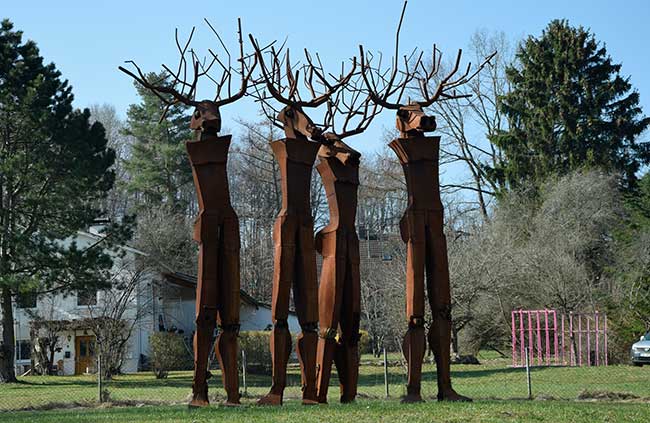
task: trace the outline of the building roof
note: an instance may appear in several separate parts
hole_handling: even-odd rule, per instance
[[[196,276],[174,271],[175,272],[163,272],[162,274],[165,279],[169,282],[178,286],[195,289],[197,284],[197,280]],[[271,308],[271,305],[259,301],[243,290],[240,289],[240,294],[242,301],[257,308],[263,307],[264,308]]]

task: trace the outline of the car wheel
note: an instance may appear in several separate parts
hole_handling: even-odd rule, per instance
[[[641,363],[634,362],[633,365],[636,367],[641,367],[644,365]]]

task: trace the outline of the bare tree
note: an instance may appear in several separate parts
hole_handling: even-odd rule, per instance
[[[112,105],[104,103],[105,104],[94,104],[90,106],[91,116],[91,120],[100,122],[105,129],[109,147],[115,151],[116,157],[113,167],[115,174],[115,183],[113,188],[107,197],[104,201],[103,208],[107,212],[107,217],[114,221],[118,220],[128,212],[131,205],[131,199],[129,193],[127,192],[126,185],[130,177],[126,168],[125,163],[130,157],[132,141],[130,137],[124,135],[124,123],[117,114],[115,107]]]
[[[196,273],[196,260],[198,249],[192,238],[192,220],[184,214],[175,213],[167,207],[140,211],[138,228],[134,240],[134,246],[147,254],[143,259],[144,265],[151,270],[161,270],[161,268],[191,274]]]
[[[135,329],[151,319],[150,310],[153,299],[151,282],[147,282],[145,268],[136,262],[129,260],[119,260],[113,273],[112,288],[102,291],[96,305],[87,306],[88,317],[87,321],[96,338],[97,345],[96,351],[102,362],[102,378],[109,379],[115,374],[119,374],[133,334]]]
[[[431,107],[434,113],[441,118],[440,132],[444,135],[441,150],[441,164],[463,163],[468,176],[466,180],[450,181],[440,186],[448,192],[474,193],[476,207],[486,221],[488,217],[489,207],[496,193],[503,189],[498,180],[489,170],[502,162],[503,158],[500,150],[489,139],[502,130],[507,130],[507,121],[503,116],[499,108],[500,97],[506,94],[510,88],[505,73],[506,67],[512,64],[514,57],[513,45],[503,32],[490,33],[484,30],[475,32],[470,41],[470,53],[478,63],[492,52],[497,52],[483,72],[479,72],[476,76],[458,89],[460,95],[455,99],[433,103]]]

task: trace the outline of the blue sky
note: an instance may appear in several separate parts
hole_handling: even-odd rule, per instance
[[[174,28],[187,35],[192,26],[198,26],[193,45],[198,52],[217,47],[217,42],[203,23],[204,16],[209,19],[231,46],[235,46],[236,17],[242,17],[244,33],[252,32],[261,42],[288,37],[293,51],[299,52],[303,46],[320,53],[326,66],[336,67],[339,62],[356,54],[359,42],[371,49],[384,51],[388,55],[392,53],[395,29],[402,4],[401,0],[379,1],[358,0],[300,1],[210,1],[188,2],[163,0],[159,1],[30,1],[0,0],[0,17],[12,19],[16,28],[24,31],[26,38],[36,40],[46,61],[53,61],[73,86],[77,108],[96,103],[111,103],[123,117],[128,106],[137,100],[131,80],[116,69],[124,60],[134,59],[144,70],[159,70],[161,63],[175,64],[177,59],[174,37]],[[633,85],[639,90],[646,113],[650,113],[650,63],[648,25],[650,21],[650,0],[625,1],[581,0],[512,1],[508,0],[476,1],[461,0],[451,1],[410,0],[400,43],[406,49],[412,46],[427,48],[434,42],[450,57],[458,48],[466,47],[470,37],[477,29],[503,31],[514,41],[531,34],[538,35],[552,18],[567,18],[573,24],[589,27],[606,46],[614,60],[623,64],[623,75],[630,75]],[[385,127],[393,127],[393,113],[385,112],[364,135],[353,138],[352,144],[363,152],[375,151],[382,147],[382,134]],[[231,120],[237,116],[249,120],[258,119],[256,105],[249,99],[222,109],[225,127],[236,133],[239,127]],[[210,93],[202,90],[198,97],[209,97]]]

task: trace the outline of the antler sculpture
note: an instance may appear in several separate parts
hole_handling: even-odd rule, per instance
[[[399,70],[399,35],[406,7],[405,0],[397,31],[392,66],[387,70],[381,70],[381,63],[372,68],[373,55],[364,53],[363,46],[359,46],[362,76],[369,95],[374,102],[385,108],[397,111],[396,126],[402,136],[388,144],[398,156],[405,174],[408,193],[408,207],[400,223],[401,236],[407,245],[407,259],[406,290],[408,329],[403,341],[403,349],[408,365],[407,395],[403,398],[403,402],[421,402],[421,370],[426,347],[424,324],[425,308],[424,302],[425,276],[426,269],[426,287],[433,318],[428,336],[430,348],[434,354],[437,366],[438,400],[465,401],[470,399],[456,393],[452,388],[450,372],[451,301],[446,240],[443,229],[443,206],[440,198],[438,162],[440,137],[425,137],[423,132],[430,132],[436,129],[435,117],[425,115],[423,109],[437,102],[467,97],[456,89],[471,80],[490,60],[497,52],[489,56],[473,71],[470,62],[464,72],[459,74],[462,50],[458,51],[453,67],[446,75],[441,74],[442,55],[434,43],[429,67],[423,61],[423,52],[414,51],[408,56],[404,56],[404,68]],[[403,98],[405,93],[418,93],[422,100],[405,102]]]
[[[423,109],[430,106],[435,102],[469,97],[470,95],[455,92],[457,88],[465,84],[475,77],[489,62],[496,55],[496,51],[490,55],[472,72],[471,61],[462,74],[458,74],[462,56],[462,49],[459,49],[452,69],[445,75],[440,75],[441,69],[442,53],[433,43],[431,63],[428,69],[423,61],[424,51],[418,52],[416,48],[407,56],[403,56],[404,64],[404,70],[399,70],[399,36],[407,3],[405,0],[396,34],[395,51],[391,67],[386,70],[381,70],[381,62],[376,69],[372,68],[373,55],[365,52],[363,46],[359,45],[361,71],[368,93],[374,102],[387,109],[397,110],[397,129],[401,132],[403,137],[412,136],[420,136],[424,132],[430,132],[436,129],[435,117],[424,115]],[[423,100],[403,102],[404,93],[418,92]],[[430,89],[432,83],[436,84],[435,90]],[[412,83],[417,84],[413,88]]]
[[[261,104],[264,112],[275,125],[283,129],[286,137],[272,142],[271,147],[279,164],[282,182],[282,207],[274,227],[275,250],[272,307],[272,316],[274,327],[271,337],[271,348],[273,364],[273,382],[269,393],[259,400],[258,404],[281,405],[286,384],[286,367],[291,349],[291,338],[287,323],[291,286],[294,290],[294,302],[301,329],[296,348],[301,367],[304,405],[317,403],[316,368],[318,309],[318,290],[310,196],[311,177],[313,164],[322,143],[332,143],[324,135],[327,126],[317,126],[305,112],[305,108],[315,108],[329,101],[335,93],[348,83],[356,70],[356,59],[347,75],[342,69],[341,75],[332,82],[328,80],[318,57],[316,63],[305,49],[305,65],[291,64],[289,49],[270,47],[270,69],[266,63],[263,52],[254,38],[249,37],[256,52],[261,70],[260,84],[256,84],[254,95]],[[305,101],[301,97],[301,82],[311,99]],[[272,99],[283,106],[280,110],[272,104]],[[267,89],[259,89],[261,84]]]
[[[229,61],[225,65],[212,50],[208,49],[211,59],[200,61],[193,49],[188,50],[194,32],[193,28],[187,41],[181,45],[176,30],[176,43],[180,56],[179,64],[175,71],[163,64],[164,78],[154,81],[147,77],[134,61],[129,61],[135,68],[135,73],[121,66],[118,68],[157,96],[166,106],[162,119],[170,106],[179,103],[194,107],[190,127],[196,134],[196,140],[187,142],[186,146],[191,164],[199,203],[199,215],[194,226],[194,239],[200,243],[196,303],[196,330],[194,336],[194,361],[193,396],[189,406],[208,406],[208,361],[215,328],[218,321],[220,329],[216,342],[215,351],[219,361],[228,404],[239,404],[237,335],[239,330],[240,284],[239,255],[240,238],[238,218],[231,205],[227,175],[227,159],[231,136],[218,136],[221,126],[220,107],[233,103],[245,95],[253,71],[257,63],[257,55],[246,56],[244,52],[240,19],[238,20],[239,50],[239,70],[231,67],[231,55],[213,26],[206,21],[226,52]],[[197,85],[202,77],[216,83],[216,91],[213,99],[196,101]],[[233,73],[239,74],[242,80],[235,92],[232,87]],[[221,67],[221,76],[217,79],[209,73],[215,64]]]

